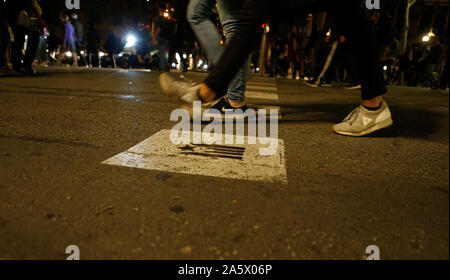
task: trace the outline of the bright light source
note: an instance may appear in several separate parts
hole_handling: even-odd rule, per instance
[[[429,42],[430,38],[430,37],[426,35],[427,36],[425,36],[422,38],[423,42]]]
[[[256,71],[259,72],[260,70],[259,66],[257,69],[256,67]]]
[[[104,57],[105,55],[105,53],[101,51],[100,50],[99,55],[100,57]]]
[[[172,68],[176,68],[176,63],[172,63]]]
[[[125,46],[125,48],[130,48],[134,47],[137,41],[137,39],[134,35],[130,34],[127,37],[127,42]]]
[[[83,55],[86,53],[84,51],[80,51],[80,54]]]
[[[183,54],[183,59],[187,59],[187,55],[185,54]]]
[[[164,12],[163,16],[166,18],[170,17],[169,16],[169,13],[168,12]]]
[[[331,36],[331,29],[329,29],[329,30],[326,34],[327,37]]]
[[[70,58],[71,56],[72,58],[72,53],[68,51],[65,53],[66,56]]]
[[[207,70],[208,69],[208,65],[206,63],[203,67],[204,70]]]
[[[386,67],[385,65],[383,68],[384,71],[387,71],[388,69],[387,65]]]

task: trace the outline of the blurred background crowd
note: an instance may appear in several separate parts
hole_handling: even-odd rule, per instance
[[[141,68],[156,71],[207,71],[211,66],[208,57],[197,41],[186,19],[187,1],[167,0],[145,0],[113,1],[99,0],[81,1],[81,10],[67,10],[64,0],[0,0],[0,75],[21,75],[33,73],[40,67],[82,67]],[[263,37],[260,48],[251,55],[251,71],[265,75],[301,80],[312,86],[327,86],[338,83],[350,88],[358,88],[358,73],[354,70],[356,65],[347,39],[335,28],[332,17],[324,12],[311,10],[300,14],[291,14],[286,10],[286,17],[278,22],[268,22],[261,26]],[[388,84],[429,87],[446,89],[448,84],[448,28],[449,6],[448,1],[432,0],[392,0],[383,2],[380,10],[367,10],[367,14],[378,37],[386,80]],[[221,28],[217,14],[213,20]],[[220,44],[225,44],[225,34]]]

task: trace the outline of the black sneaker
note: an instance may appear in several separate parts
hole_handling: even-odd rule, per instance
[[[217,116],[218,111],[222,117],[224,117],[228,114],[229,115],[233,114],[233,116],[236,116],[240,114],[243,114],[249,109],[247,105],[237,108],[233,107],[226,98],[222,98],[222,99],[205,112],[205,116],[209,117],[216,116]]]

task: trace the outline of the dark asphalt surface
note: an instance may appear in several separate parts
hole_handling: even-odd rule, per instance
[[[393,127],[364,138],[349,138],[332,134],[331,126],[345,117],[359,103],[359,92],[334,88],[309,88],[297,81],[277,79],[282,117],[278,135],[286,144],[288,186],[101,165],[103,161],[126,150],[163,129],[170,129],[175,124],[169,121],[170,112],[175,108],[159,90],[156,73],[125,71],[48,70],[35,76],[0,78],[0,259],[66,259],[65,248],[71,244],[79,246],[83,259],[364,259],[366,246],[377,245],[381,250],[381,259],[449,259],[449,92],[438,92],[421,88],[391,87],[387,97],[395,123]],[[187,74],[190,78],[201,79],[200,74]]]

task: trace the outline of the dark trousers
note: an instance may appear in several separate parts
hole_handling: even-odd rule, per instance
[[[285,5],[294,3],[295,7],[289,7],[287,11],[296,12],[315,6],[322,7],[333,14],[336,26],[340,33],[347,37],[357,61],[357,68],[362,88],[362,99],[368,100],[386,93],[387,91],[384,80],[381,63],[379,57],[378,44],[375,35],[372,31],[367,17],[361,6],[361,1],[357,0],[335,1],[337,0],[297,1],[251,0],[244,0],[242,11],[240,13],[240,23],[234,35],[219,62],[204,82],[208,86],[215,91],[218,98],[225,95],[229,84],[252,50],[255,46],[251,42],[257,42],[262,32],[260,25],[269,17],[280,17],[281,15],[271,13],[275,10],[279,11],[279,7]],[[308,7],[305,6],[307,1]]]
[[[11,58],[14,70],[19,71],[22,65],[27,70],[31,70],[31,65],[35,57],[36,52],[39,42],[39,33],[26,30],[25,28],[17,26],[11,28],[13,29],[14,35],[15,40],[11,47]],[[24,57],[22,51],[24,45],[25,39],[25,35],[29,36],[28,37],[27,42],[27,48]]]

